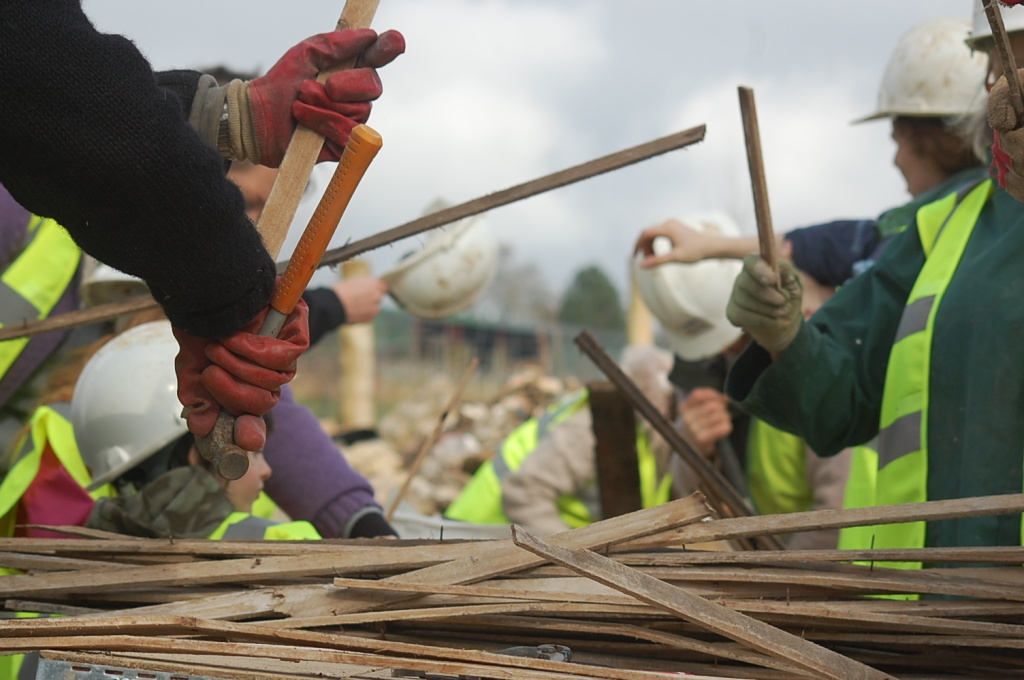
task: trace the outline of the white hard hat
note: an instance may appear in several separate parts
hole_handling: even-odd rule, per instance
[[[92,260],[91,266],[86,266],[80,287],[81,296],[85,305],[89,307],[109,303],[118,302],[134,296],[149,292],[147,285],[140,279],[120,271],[106,264]]]
[[[985,12],[982,0],[974,0],[972,28],[969,35],[965,41],[970,49],[982,51],[989,49],[992,45],[992,31]],[[993,3],[1001,14],[1005,30],[1009,34],[1024,30],[1024,7],[1018,6],[1007,7],[995,1]]]
[[[390,294],[397,303],[413,315],[424,318],[439,318],[451,316],[472,306],[493,280],[498,269],[499,245],[490,226],[481,215],[474,215],[445,228],[437,230],[429,239],[421,251],[409,255],[382,277],[388,283]]]
[[[685,360],[696,361],[716,355],[741,336],[742,330],[730,323],[726,317],[726,308],[734,282],[742,267],[738,260],[716,259],[689,264],[669,263],[647,269],[641,268],[642,254],[633,258],[633,278],[641,298],[660,323],[672,350]],[[682,222],[695,229],[732,237],[741,235],[737,226],[727,215],[717,213],[707,215],[682,218]],[[653,244],[654,254],[663,254],[672,248],[667,238],[658,237]]]
[[[855,122],[898,116],[923,117],[941,117],[965,115],[977,110],[984,98],[984,86],[987,70],[987,57],[966,47],[965,42],[969,34],[969,22],[963,18],[937,18],[920,24],[903,35],[888,62],[878,93],[878,108],[876,112]]]
[[[107,483],[139,464],[187,431],[186,421],[179,416],[182,408],[177,398],[174,359],[179,348],[167,320],[138,325],[118,335],[97,351],[87,362],[76,383],[71,404],[71,420],[81,455],[93,478],[92,489]]]

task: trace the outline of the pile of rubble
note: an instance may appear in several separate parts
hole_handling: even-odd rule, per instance
[[[480,464],[495,455],[504,439],[513,429],[567,392],[579,387],[578,383],[544,374],[538,367],[528,367],[512,375],[498,393],[488,399],[462,402],[446,418],[442,434],[426,456],[402,499],[420,514],[439,515],[458,494]],[[351,465],[370,480],[381,503],[387,505],[405,481],[411,464],[434,430],[456,388],[455,381],[445,376],[437,376],[408,398],[399,403],[382,418],[378,426],[379,438],[360,441],[343,447],[344,454]]]

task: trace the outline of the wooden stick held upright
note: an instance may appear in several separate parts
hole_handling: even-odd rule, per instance
[[[1008,83],[1010,97],[1017,119],[1017,126],[1024,125],[1024,91],[1022,87],[1011,44],[1003,22],[1002,15],[997,5],[997,0],[982,0],[983,7],[991,30],[998,56]]]
[[[767,190],[753,89],[740,86],[738,91],[745,138],[749,170],[752,184],[755,213],[761,257],[778,273],[777,247],[770,214]]]

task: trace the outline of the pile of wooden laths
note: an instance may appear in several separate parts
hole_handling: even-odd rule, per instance
[[[1020,547],[863,551],[695,550],[695,545],[812,529],[1024,511],[1024,494],[863,509],[717,519],[698,495],[541,539],[513,527],[512,540],[471,541],[373,540],[304,542],[250,542],[135,539],[82,532],[74,538],[13,538],[0,540],[0,565],[23,572],[0,577],[0,593],[8,610],[45,612],[49,618],[5,619],[0,625],[0,654],[40,651],[47,660],[150,672],[132,677],[295,678],[599,678],[663,680],[665,672],[722,678],[1024,678],[1024,552]],[[896,569],[880,565],[883,560],[919,560],[931,569]],[[879,598],[880,593],[920,595],[918,599]],[[564,654],[536,657],[554,646]]]

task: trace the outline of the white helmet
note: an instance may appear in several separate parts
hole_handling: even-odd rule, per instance
[[[982,0],[974,0],[973,23],[970,33],[965,42],[971,50],[985,51],[993,46],[991,27],[987,18]],[[998,2],[993,2],[1001,14],[1006,33],[1010,34],[1024,30],[1024,7],[1017,6],[1007,7]]]
[[[162,320],[136,326],[118,335],[98,350],[86,364],[76,383],[71,404],[71,420],[81,455],[93,478],[92,489],[108,483],[139,464],[187,431],[186,421],[179,416],[182,408],[177,398],[174,359],[179,349],[168,321]]]
[[[489,225],[481,215],[474,215],[445,228],[437,230],[426,243],[423,249],[406,257],[382,277],[388,284],[391,297],[410,313],[423,318],[439,318],[451,316],[472,306],[493,280],[497,271],[499,255],[499,245]]]
[[[669,263],[648,269],[641,268],[642,254],[633,258],[633,278],[641,298],[661,324],[670,348],[684,360],[695,361],[714,356],[741,337],[742,330],[729,322],[725,312],[734,282],[742,267],[738,260],[716,259],[689,264]],[[683,218],[679,220],[697,230],[733,237],[740,235],[738,226],[725,214],[716,213],[707,215]],[[672,248],[668,239],[660,237],[653,242],[654,254],[663,254]]]
[[[969,21],[961,18],[939,18],[920,24],[903,35],[888,62],[878,93],[878,110],[854,123],[896,116],[927,117],[941,117],[965,115],[977,110],[984,98],[984,84],[987,71],[987,59],[984,54],[973,52],[964,45],[969,33]]]
[[[149,292],[147,285],[140,279],[117,270],[106,264],[91,259],[91,265],[87,264],[80,288],[82,300],[87,307],[91,307],[102,304],[118,302],[134,296]]]

